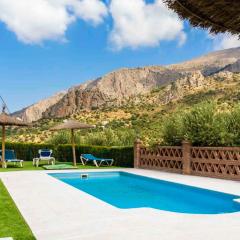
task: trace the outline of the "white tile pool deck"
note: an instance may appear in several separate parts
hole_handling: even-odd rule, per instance
[[[102,171],[108,171],[108,170],[99,170],[44,171],[29,171],[0,173],[0,177],[4,183],[22,214],[32,230],[37,239],[42,240],[133,240],[224,240],[240,240],[240,213],[223,214],[213,215],[196,215],[176,213],[147,208],[129,209],[119,209],[108,204],[83,192],[52,177],[46,174],[51,172]],[[119,169],[119,170],[152,177],[156,178],[215,190],[233,194],[240,195],[240,182],[167,173],[155,171],[136,169]],[[111,171],[118,171],[118,169],[108,169]]]

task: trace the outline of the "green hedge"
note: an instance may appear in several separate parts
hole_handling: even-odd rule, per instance
[[[33,158],[38,156],[38,150],[41,149],[53,149],[55,150],[53,145],[47,144],[37,144],[25,143],[27,144],[21,143],[6,143],[6,149],[11,149],[15,150],[16,154],[18,159],[22,159],[26,161],[32,161]]]
[[[68,162],[72,161],[72,146],[68,144],[60,145],[55,146],[50,144],[40,144],[6,143],[6,149],[14,149],[18,158],[27,161],[32,161],[33,158],[38,156],[38,149],[53,149],[53,155],[57,161],[64,162]],[[87,146],[77,145],[76,148],[77,161],[80,162],[80,155],[84,153],[91,153],[97,156],[97,157],[112,158],[115,160],[114,165],[122,167],[133,167],[133,147],[116,147],[94,146]]]

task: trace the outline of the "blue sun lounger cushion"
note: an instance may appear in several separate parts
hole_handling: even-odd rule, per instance
[[[7,168],[7,164],[10,163],[14,163],[14,164],[18,163],[22,168],[23,166],[23,160],[17,159],[16,155],[14,150],[10,150],[6,149],[5,152],[5,166],[3,166]],[[0,157],[2,161],[2,151],[0,151]]]
[[[105,163],[105,165],[110,166],[112,165],[114,161],[113,159],[100,158],[93,156],[95,155],[89,154],[81,154],[80,159],[82,164],[85,165],[89,162],[92,162],[96,167],[100,167],[101,165]]]

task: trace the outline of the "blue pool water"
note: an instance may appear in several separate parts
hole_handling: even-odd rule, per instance
[[[240,204],[232,200],[240,198],[240,196],[233,195],[185,185],[141,176],[122,172],[102,172],[88,173],[88,179],[81,179],[81,172],[76,173],[56,173],[48,174],[70,185],[95,197],[116,207],[125,209],[147,207],[174,212],[198,214],[209,214],[230,213],[240,211]]]

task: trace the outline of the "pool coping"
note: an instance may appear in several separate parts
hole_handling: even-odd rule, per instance
[[[37,239],[52,240],[58,239],[68,240],[79,239],[83,240],[98,239],[118,239],[125,238],[128,233],[130,239],[159,239],[160,235],[162,240],[168,240],[177,239],[183,234],[185,240],[192,239],[194,233],[195,239],[206,239],[206,229],[215,238],[209,238],[209,234],[207,239],[238,239],[240,232],[240,213],[232,213],[216,215],[210,215],[206,214],[202,215],[176,213],[147,208],[133,209],[119,209],[75,188],[60,181],[48,175],[48,173],[81,172],[104,172],[108,171],[115,172],[127,172],[139,175],[188,185],[227,193],[236,195],[240,195],[240,182],[235,181],[183,175],[150,170],[136,169],[94,169],[34,171],[10,172],[0,173],[0,177],[7,188],[14,201],[35,235]],[[161,231],[156,226],[165,226]],[[175,227],[175,231],[169,233],[173,226]],[[73,222],[72,226],[68,226],[68,221]],[[204,227],[200,232],[199,226]],[[123,225],[127,228],[122,230]],[[97,220],[99,217],[103,221]],[[219,230],[214,230],[213,226]],[[106,238],[110,234],[111,238]],[[210,223],[211,228],[207,227]],[[94,233],[91,228],[95,229]]]

